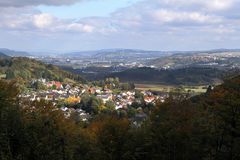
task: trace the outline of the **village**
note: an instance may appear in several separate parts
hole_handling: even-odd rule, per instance
[[[52,103],[56,108],[61,109],[64,113],[66,118],[68,118],[72,115],[78,115],[78,119],[82,121],[87,121],[91,116],[94,110],[90,110],[86,107],[93,107],[97,108],[97,112],[106,110],[126,112],[135,108],[134,117],[143,117],[140,119],[146,119],[147,115],[142,106],[141,108],[141,103],[145,103],[145,106],[149,105],[154,106],[157,101],[162,102],[168,97],[168,93],[162,93],[158,95],[154,94],[150,91],[141,91],[133,89],[129,90],[119,89],[116,93],[116,89],[110,89],[109,85],[115,86],[115,84],[109,84],[102,87],[92,85],[84,84],[69,84],[63,83],[56,81],[49,81],[45,79],[39,79],[31,81],[31,89],[26,92],[22,93],[20,96],[21,99],[29,101],[39,101],[44,100]],[[93,99],[86,101],[84,98],[87,96]],[[96,101],[95,105],[92,101]],[[80,104],[85,104],[85,108],[83,105]],[[37,89],[35,88],[37,85]]]

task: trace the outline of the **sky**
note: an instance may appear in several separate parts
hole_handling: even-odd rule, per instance
[[[17,50],[30,51],[67,52],[74,51],[93,50],[115,48],[122,48],[152,50],[205,50],[223,48],[235,49],[240,47],[240,0],[20,0],[0,0],[0,48],[7,48]]]

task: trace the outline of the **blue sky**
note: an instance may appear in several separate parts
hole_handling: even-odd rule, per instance
[[[79,19],[80,18],[95,16],[99,16],[106,17],[110,16],[110,14],[117,10],[121,8],[128,7],[141,0],[98,0],[96,1],[89,1],[81,2],[68,6],[48,6],[44,5],[38,6],[38,9],[43,12],[51,14],[59,18]]]
[[[0,48],[8,48],[17,50],[34,51],[53,51],[58,53],[81,50],[91,50],[113,48],[127,48],[153,50],[202,50],[222,48],[239,48],[240,34],[240,0],[140,0],[36,0],[32,1],[26,0],[0,0],[0,34],[2,38],[0,40]]]

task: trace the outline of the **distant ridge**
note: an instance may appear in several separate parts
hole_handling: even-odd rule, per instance
[[[89,57],[93,56],[102,57],[116,56],[118,54],[122,54],[120,55],[126,56],[130,54],[133,56],[140,55],[145,56],[143,55],[149,54],[155,57],[158,56],[168,55],[175,54],[194,54],[207,53],[211,53],[234,52],[240,52],[240,49],[215,49],[209,50],[183,51],[178,50],[166,51],[147,50],[135,49],[131,49],[117,48],[115,49],[106,49],[96,50],[84,51],[80,51],[68,52],[60,55],[60,56],[69,57]]]
[[[4,48],[0,48],[0,52],[8,56],[15,57],[27,57],[32,55],[27,52],[21,51],[17,51]]]
[[[10,57],[5,54],[0,52],[0,58],[8,58]]]
[[[142,83],[151,84],[155,84],[174,85],[204,85],[213,84],[221,82],[225,74],[225,72],[217,69],[211,68],[199,68],[195,67],[178,69],[174,70],[160,70],[152,68],[144,67],[140,68],[134,68],[130,69],[120,72],[112,73],[106,76],[106,78],[109,77],[117,77],[120,79],[124,82]]]
[[[6,48],[0,48],[0,53],[2,53],[8,56],[15,57],[29,57],[35,55],[57,55],[61,57],[90,57],[94,56],[105,57],[105,56],[109,57],[119,56],[116,54],[122,54],[120,55],[127,56],[132,55],[133,57],[138,56],[142,56],[144,57],[147,53],[148,55],[147,57],[151,56],[155,57],[160,56],[158,57],[169,55],[178,54],[182,55],[187,54],[194,54],[209,53],[209,54],[213,53],[232,52],[240,52],[240,49],[228,49],[224,48],[207,50],[171,50],[167,51],[155,50],[133,49],[120,48],[106,49],[93,50],[79,51],[65,52],[60,53],[56,51],[57,52],[31,52],[31,55],[29,52],[25,51],[19,51]]]
[[[128,57],[130,56],[133,57],[145,56],[150,57],[159,57],[166,54],[167,54],[171,53],[167,51],[155,51],[135,49],[103,49],[101,50],[85,51],[73,52],[62,54],[62,56],[66,57],[89,57],[93,56],[99,58],[114,58],[114,57],[118,58],[119,56]]]

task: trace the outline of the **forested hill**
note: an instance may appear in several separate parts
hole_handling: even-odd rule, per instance
[[[178,69],[170,70],[159,70],[151,68],[144,67],[142,68],[135,68],[123,71],[124,72],[113,73],[107,76],[112,77],[118,77],[123,81],[127,81],[137,83],[157,83],[161,84],[182,85],[187,85],[206,84],[212,84],[218,82],[220,82],[223,77],[225,73],[226,72],[217,69],[211,68],[199,68],[195,67]]]
[[[151,119],[152,142],[153,146],[159,148],[155,150],[150,149],[151,155],[150,157],[159,157],[155,159],[172,159],[171,157],[175,157],[174,159],[194,159],[198,160],[209,159],[217,160],[236,159],[240,159],[240,76],[227,80],[221,85],[214,88],[215,89],[209,88],[206,94],[194,97],[190,99],[178,98],[180,99],[170,98],[164,103],[159,105],[153,113]]]
[[[55,80],[62,81],[69,79],[79,81],[85,81],[81,76],[77,75],[75,75],[66,71],[64,71],[57,67],[50,64],[45,64],[36,60],[22,57],[13,57],[11,58],[4,58],[0,59],[0,74],[6,74],[6,79],[12,79],[19,78],[19,77],[25,80],[29,80],[33,79],[44,78],[51,80]]]
[[[235,101],[238,103],[240,102],[240,75],[239,75],[232,78],[226,79],[222,85],[217,86],[213,89],[210,88],[210,86],[205,94],[204,94],[193,97],[189,100],[192,100],[190,101],[196,104],[205,104],[214,105],[218,106],[218,109],[222,107],[220,103],[224,103],[228,106],[226,107],[230,107],[231,103]],[[240,108],[236,108],[238,109],[236,111],[240,113]]]

